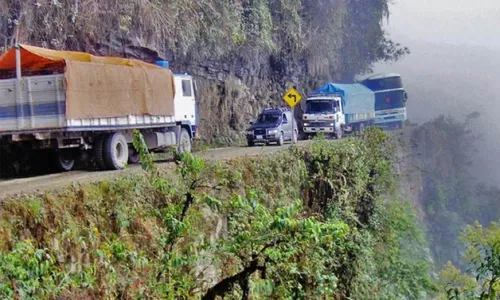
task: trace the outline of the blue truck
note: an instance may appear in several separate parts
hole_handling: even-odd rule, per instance
[[[309,136],[321,133],[340,139],[344,133],[361,132],[368,126],[372,126],[375,121],[375,93],[364,85],[360,84],[350,84],[328,83],[319,89],[309,94],[305,102],[305,110],[302,119],[302,130],[305,135]]]
[[[375,93],[375,112],[376,114],[375,125],[384,128],[403,128],[407,120],[406,104],[408,97],[406,90],[404,89],[402,80],[400,74],[390,73],[384,74],[376,74],[364,79],[360,83],[367,87]]]

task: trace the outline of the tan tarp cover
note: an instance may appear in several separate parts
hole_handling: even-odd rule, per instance
[[[66,91],[66,117],[70,119],[116,117],[131,115],[174,115],[174,97],[175,93],[174,76],[170,70],[134,59],[127,59],[112,57],[97,57],[87,53],[67,51],[58,51],[25,45],[21,45],[21,69],[33,71],[49,68],[65,67]],[[0,57],[0,70],[15,70],[15,49],[13,48]]]

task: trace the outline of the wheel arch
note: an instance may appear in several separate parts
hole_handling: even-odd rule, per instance
[[[186,121],[184,121],[179,123],[176,125],[181,125],[181,129],[182,128],[187,130],[189,134],[191,139],[193,139],[194,135],[193,128],[194,125],[190,123],[192,122]]]

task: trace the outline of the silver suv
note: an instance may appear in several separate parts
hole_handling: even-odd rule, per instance
[[[298,131],[297,123],[290,109],[286,108],[265,108],[259,115],[255,122],[250,122],[251,127],[246,132],[247,143],[249,147],[253,146],[258,143],[262,143],[266,144],[271,143],[276,143],[279,145],[283,145],[285,141],[297,141]],[[292,120],[294,124],[292,130]]]

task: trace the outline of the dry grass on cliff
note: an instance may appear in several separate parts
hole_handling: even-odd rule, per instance
[[[218,56],[231,51],[239,45],[252,39],[253,46],[272,44],[270,34],[263,32],[271,32],[272,28],[259,27],[258,32],[244,24],[242,4],[236,4],[220,0],[204,0],[200,1],[180,0],[165,1],[127,0],[84,0],[74,1],[66,0],[44,1],[0,0],[0,33],[8,43],[18,32],[20,41],[52,48],[91,51],[100,42],[109,42],[110,37],[123,41],[128,40],[135,40],[144,46],[155,48],[161,52],[171,49],[180,54],[184,54],[195,48],[200,55]],[[267,6],[257,6],[252,23],[272,24],[264,19],[271,16]]]

